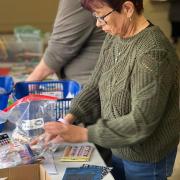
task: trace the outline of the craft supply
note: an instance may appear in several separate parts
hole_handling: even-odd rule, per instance
[[[94,149],[95,148],[89,145],[81,145],[77,146],[79,145],[69,146],[70,145],[66,146],[64,152],[63,156],[59,158],[59,161],[75,161],[79,162],[84,161],[89,161],[92,153]]]
[[[45,155],[45,159],[43,161],[43,165],[46,170],[48,173],[49,174],[57,174],[57,171],[56,166],[54,162],[54,158],[53,153],[46,153]]]
[[[101,179],[103,179],[105,175],[106,176],[109,172],[112,172],[110,171],[114,168],[111,167],[101,166],[86,164],[82,164],[84,165],[81,167],[88,168],[92,167],[96,168],[100,168],[101,170]]]
[[[96,168],[92,167],[86,168],[81,167],[79,168],[66,168],[65,175],[64,173],[63,180],[100,180],[101,178],[101,170],[100,168]]]
[[[11,141],[8,135],[9,134],[1,134],[0,137],[0,146],[1,146],[11,143]]]

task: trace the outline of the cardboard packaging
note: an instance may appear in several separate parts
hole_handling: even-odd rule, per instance
[[[49,176],[45,170],[42,165],[38,164],[31,164],[29,165],[25,165],[13,167],[12,168],[0,169],[0,179],[3,178],[6,180],[51,180],[50,176]]]

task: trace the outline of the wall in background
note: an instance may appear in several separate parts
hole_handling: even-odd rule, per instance
[[[23,25],[32,25],[43,30],[44,31],[51,31],[55,16],[57,11],[59,0],[0,0],[0,33],[3,33],[12,32],[14,27],[16,26]]]

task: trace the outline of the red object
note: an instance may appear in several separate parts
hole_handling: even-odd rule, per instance
[[[0,75],[9,75],[10,69],[9,67],[2,67],[4,68],[0,68]]]
[[[5,112],[9,111],[11,109],[17,105],[21,103],[23,103],[33,101],[48,100],[58,100],[58,98],[56,97],[41,95],[31,94],[29,95],[24,97],[14,102],[14,103],[3,110]]]

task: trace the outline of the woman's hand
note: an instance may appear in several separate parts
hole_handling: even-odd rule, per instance
[[[59,136],[66,142],[77,143],[82,142],[86,142],[88,139],[88,130],[85,128],[73,125],[61,123],[62,122],[49,122],[44,125],[45,132],[53,136]]]
[[[42,141],[44,141],[45,144],[43,145],[48,146],[49,143],[52,143],[57,144],[63,142],[64,142],[62,138],[58,135],[57,135],[46,133],[43,134],[31,140],[30,145],[32,146],[37,144],[41,142]]]

